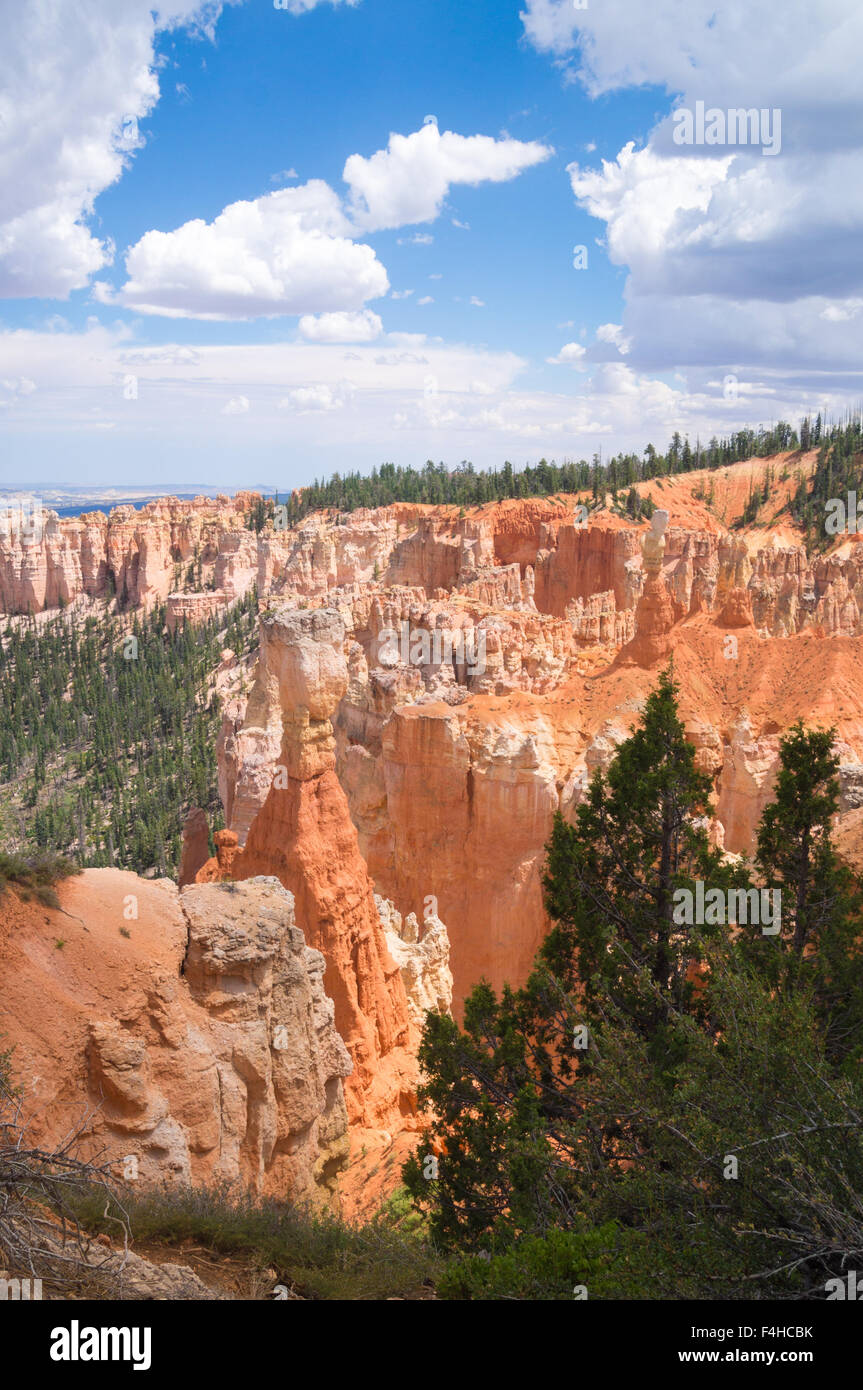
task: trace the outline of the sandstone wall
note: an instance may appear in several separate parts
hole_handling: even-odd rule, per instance
[[[807,560],[801,548],[755,533],[724,532],[720,525],[670,524],[648,567],[641,546],[648,531],[600,510],[585,527],[574,524],[571,503],[538,501],[506,504],[460,519],[449,509],[387,509],[346,519],[311,517],[299,533],[272,542],[288,559],[271,573],[272,601],[284,612],[310,613],[325,603],[344,624],[345,688],[332,715],[338,780],[345,792],[359,851],[376,888],[405,918],[434,897],[451,932],[455,1008],[482,975],[496,985],[524,979],[546,927],[540,890],[544,848],[556,809],[573,815],[593,767],[606,763],[634,723],[661,666],[673,655],[687,719],[703,765],[716,781],[717,812],[710,835],[736,852],[751,851],[759,816],[771,793],[780,732],[802,713],[838,723],[843,741],[843,787],[853,796],[863,740],[861,688],[851,673],[859,657],[858,550],[849,545],[831,557]],[[284,862],[279,842],[299,831],[271,790],[280,759],[285,709],[265,644],[248,709],[239,700],[226,712],[220,748],[220,775],[228,821],[241,841],[269,823],[268,845],[257,831],[257,872]],[[403,645],[383,647],[383,634],[404,631],[413,639],[445,630],[484,637],[482,671],[451,661],[406,661]]]
[[[115,593],[127,606],[152,606],[176,590],[196,556],[201,562],[203,580],[225,590],[230,599],[245,593],[257,578],[257,539],[238,525],[255,496],[240,492],[235,497],[199,498],[189,502],[166,497],[137,510],[130,506],[116,507],[108,515],[98,512],[62,519],[49,510],[44,513],[41,536],[31,539],[12,530],[0,531],[0,613],[38,612],[72,602],[82,595],[97,599]]]
[[[412,1118],[415,1109],[416,1059],[407,1000],[399,969],[389,954],[374,898],[373,884],[360,852],[347,801],[335,771],[335,741],[330,720],[348,686],[344,624],[336,611],[287,609],[262,617],[259,674],[251,702],[278,699],[283,729],[277,775],[231,868],[236,879],[273,873],[296,895],[297,909],[311,944],[322,952],[327,962],[326,984],[335,1004],[337,1026],[355,1066],[347,1088],[349,1112],[355,1123],[385,1125]]]
[[[324,957],[308,947],[296,922],[293,897],[273,878],[259,878],[240,885],[177,888],[168,881],[146,881],[118,870],[89,870],[61,887],[64,913],[20,903],[10,891],[0,901],[0,1029],[15,1046],[15,1078],[23,1085],[34,1138],[47,1141],[79,1126],[89,1152],[105,1151],[116,1174],[134,1182],[240,1182],[251,1190],[318,1202],[333,1202],[349,1148],[343,1085],[353,1066],[335,1027],[333,1004],[324,991]]]

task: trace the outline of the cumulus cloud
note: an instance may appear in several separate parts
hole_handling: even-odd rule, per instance
[[[150,230],[126,253],[127,282],[117,294],[101,281],[94,286],[94,298],[149,314],[207,319],[224,319],[293,314],[309,316],[304,335],[315,337],[311,316],[321,316],[318,339],[331,332],[358,331],[362,342],[381,327],[377,316],[362,312],[365,302],[388,293],[388,275],[371,247],[354,239],[361,231],[436,217],[451,183],[507,180],[552,154],[547,146],[476,136],[441,135],[434,123],[409,136],[391,136],[388,149],[366,159],[356,154],[347,161],[344,175],[350,191],[346,202],[325,181],[317,180],[229,205],[210,223],[196,218],[171,231]],[[405,241],[425,246],[434,240],[430,234],[417,232]]]
[[[664,258],[670,242],[675,238],[679,242],[692,233],[695,219],[687,219],[682,215],[692,211],[707,212],[713,189],[725,179],[733,156],[722,159],[664,158],[649,147],[638,151],[630,141],[620,152],[615,161],[603,160],[600,168],[583,169],[576,163],[567,168],[575,198],[589,213],[607,223],[606,243],[610,257],[617,264],[647,263],[656,258]]]
[[[145,313],[213,319],[247,318],[260,315],[311,314],[361,309],[366,300],[386,294],[390,284],[372,248],[351,241],[339,196],[322,180],[314,180],[302,186],[280,190],[251,201],[240,201],[226,207],[210,224],[195,218],[172,232],[148,231],[129,251],[125,260],[128,278],[120,296],[122,303]]]
[[[477,186],[485,182],[501,183],[550,158],[554,151],[547,145],[507,138],[497,139],[482,135],[464,136],[448,131],[442,133],[432,121],[410,135],[391,134],[387,148],[367,158],[355,153],[346,160],[343,177],[350,189],[349,206],[355,225],[366,232],[432,221],[439,215],[452,185]]]
[[[379,337],[383,331],[382,319],[377,314],[369,310],[358,312],[334,312],[318,315],[305,315],[300,319],[299,330],[302,336],[309,341],[334,343],[341,342],[370,342]]]
[[[863,267],[859,253],[863,227],[863,100],[857,56],[863,44],[863,11],[856,0],[828,0],[816,6],[797,0],[778,8],[769,0],[730,0],[717,9],[712,0],[658,0],[651,8],[651,24],[632,37],[632,6],[617,4],[577,9],[565,0],[527,0],[522,17],[529,41],[565,66],[592,96],[651,83],[667,90],[670,108],[640,149],[632,141],[598,167],[569,166],[571,184],[578,206],[604,223],[603,245],[612,263],[628,269],[620,340],[598,336],[586,355],[591,363],[626,355],[637,368],[714,365],[712,380],[721,380],[723,370],[759,376],[767,365],[789,384],[814,366],[848,373],[848,391],[859,397],[859,355],[843,327],[855,318],[849,307],[863,297]],[[785,134],[780,158],[765,159],[758,146],[724,145],[681,147],[673,139],[675,109],[693,110],[700,100],[706,107],[780,110]]]
[[[244,0],[78,0],[74,5],[59,6],[51,0],[30,0],[25,4],[3,5],[3,34],[0,46],[0,297],[51,297],[65,299],[114,261],[113,241],[90,227],[96,198],[121,177],[145,141],[138,125],[152,113],[161,95],[154,41],[159,33],[182,26],[200,37],[212,38],[223,7]],[[322,3],[356,6],[361,0],[281,0],[277,7],[299,16]],[[296,177],[291,169],[276,177]]]
[[[286,396],[279,401],[278,406],[279,410],[287,410],[302,414],[309,413],[327,413],[345,408],[353,393],[353,387],[349,381],[334,387],[324,384],[301,387],[289,391]]]
[[[555,356],[547,359],[550,364],[581,366],[586,356],[586,350],[584,346],[574,342],[570,342],[562,347],[559,353]]]
[[[536,48],[570,64],[572,73],[594,97],[621,88],[655,85],[674,93],[690,93],[720,107],[776,104],[778,98],[796,113],[800,127],[817,121],[817,109],[859,103],[858,57],[863,36],[863,14],[856,0],[788,0],[780,7],[767,0],[725,0],[721,7],[711,0],[652,0],[649,24],[634,29],[634,22],[644,14],[640,5],[626,1],[577,8],[568,0],[526,0],[522,18],[527,38]]]
[[[73,6],[58,7],[49,0],[34,0],[3,6],[3,38],[0,47],[0,295],[66,297],[112,260],[114,249],[110,239],[96,235],[87,225],[97,195],[117,181],[142,143],[137,124],[151,112],[159,97],[159,83],[154,67],[154,39],[158,30],[183,25],[210,31],[223,5],[212,0],[166,0],[157,6],[149,0],[82,0]]]
[[[220,413],[224,415],[233,416],[247,414],[250,409],[250,402],[247,396],[237,396],[230,399],[222,408]]]

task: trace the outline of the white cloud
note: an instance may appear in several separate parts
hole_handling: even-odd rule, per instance
[[[613,264],[628,269],[619,341],[598,335],[587,356],[592,363],[625,353],[638,369],[665,370],[684,364],[719,381],[728,370],[761,381],[767,367],[790,399],[816,371],[846,374],[847,399],[860,398],[860,352],[846,328],[863,298],[863,267],[859,253],[863,230],[863,106],[858,57],[863,41],[863,11],[856,0],[790,0],[780,8],[768,0],[729,0],[718,8],[712,0],[655,0],[649,25],[634,36],[631,5],[605,4],[577,10],[562,0],[525,0],[525,31],[534,45],[568,66],[592,96],[649,83],[662,88],[682,107],[782,109],[785,137],[780,158],[764,159],[759,147],[701,146],[683,151],[673,140],[673,112],[659,121],[643,149],[630,142],[598,168],[569,167],[572,189],[581,208],[604,223],[603,246]]]
[[[233,416],[247,414],[250,409],[250,402],[247,396],[238,396],[230,399],[222,408],[220,413],[224,415]]]
[[[351,7],[357,6],[361,0],[273,0],[274,9],[285,11],[293,15],[300,15],[310,11],[322,3],[337,5],[344,3]]]
[[[665,158],[649,147],[638,151],[630,141],[619,153],[616,161],[603,160],[601,169],[584,169],[573,163],[567,169],[576,199],[591,215],[606,221],[608,254],[618,264],[644,263],[655,257],[664,257],[670,243],[686,237],[696,223],[682,215],[694,211],[705,213],[709,207],[713,189],[725,179],[734,156],[722,158]]]
[[[562,347],[557,356],[548,358],[547,361],[551,364],[559,364],[581,366],[586,356],[586,349],[578,343],[570,342]]]
[[[86,224],[98,194],[116,182],[143,141],[136,124],[152,111],[160,92],[154,65],[154,37],[157,30],[183,24],[210,30],[223,6],[213,0],[166,0],[157,6],[149,0],[83,0],[61,10],[49,0],[31,0],[26,4],[4,4],[0,72],[0,296],[67,296],[113,260],[111,239],[95,235]]]
[[[128,280],[119,296],[124,304],[146,313],[211,319],[246,318],[258,315],[308,314],[361,309],[365,301],[385,294],[389,287],[386,272],[371,248],[351,241],[338,195],[323,181],[315,180],[299,187],[280,190],[254,200],[232,203],[209,224],[196,218],[172,232],[148,231],[126,255]]]
[[[574,4],[569,0],[526,0],[527,9],[520,14],[528,38],[539,51],[560,55],[570,53],[575,46],[578,27],[583,22],[581,13],[576,14]]]
[[[193,361],[177,352],[177,362],[149,355],[150,345],[136,342],[129,327],[91,325],[86,332],[0,331],[0,380],[36,380],[37,394],[3,393],[4,447],[0,478],[10,481],[33,475],[31,459],[71,480],[116,478],[121,459],[124,475],[168,483],[186,475],[191,450],[206,453],[210,478],[237,486],[236,433],[221,413],[228,401],[245,399],[251,403],[241,420],[245,476],[300,485],[315,471],[371,466],[392,455],[394,425],[411,456],[428,457],[433,430],[435,458],[472,458],[478,467],[547,456],[590,457],[603,438],[618,448],[641,449],[649,439],[662,448],[675,428],[706,440],[713,433],[819,408],[837,412],[847,391],[848,373],[835,370],[826,351],[789,386],[769,360],[780,322],[751,319],[750,336],[764,339],[764,364],[738,374],[742,388],[736,401],[723,399],[722,375],[709,366],[690,366],[668,384],[619,361],[592,365],[572,379],[572,391],[524,391],[518,383],[530,364],[515,354],[388,334],[385,354],[375,344],[341,345],[278,340],[257,344],[197,344]],[[727,307],[718,300],[687,322],[683,354],[696,352],[700,331],[710,338]],[[673,350],[682,326],[680,306],[662,305],[669,311],[659,330],[659,340]],[[811,326],[828,304],[820,299],[795,326],[795,344],[802,360]],[[855,322],[833,322],[828,329],[839,338],[839,358],[860,338]],[[124,400],[124,382],[133,360],[140,393],[136,402]],[[429,376],[437,381],[438,395],[429,401],[426,386]],[[644,310],[655,318],[657,305]]]
[[[424,246],[433,244],[434,240],[433,235],[424,233],[416,233],[411,236],[397,239],[397,245],[413,245]]]
[[[391,332],[387,334],[387,341],[392,344],[396,345],[412,347],[421,347],[425,345],[428,340],[427,335],[423,333],[401,332]]]
[[[0,45],[0,297],[67,297],[113,261],[115,249],[110,238],[90,228],[96,198],[119,179],[145,141],[138,125],[152,113],[160,94],[155,38],[161,32],[183,26],[198,36],[212,39],[222,8],[244,0],[80,0],[60,7],[52,0],[28,0],[24,5],[10,2],[2,6],[2,41]],[[301,15],[325,0],[288,0],[277,7]],[[333,4],[358,5],[361,0],[326,0]],[[184,83],[174,83],[180,97],[189,96]],[[297,177],[292,169],[275,178]]]
[[[622,325],[611,323],[598,326],[596,333],[596,341],[616,348],[621,355],[627,355],[631,346],[631,341],[626,336],[623,331]]]
[[[300,334],[309,341],[333,343],[342,342],[372,342],[383,333],[383,325],[379,316],[372,311],[366,310],[360,312],[331,312],[315,316],[307,315],[301,318],[299,324]]]
[[[470,304],[475,307],[485,307],[485,303],[486,302],[475,296],[472,296],[469,301]]]
[[[297,413],[327,413],[344,408],[352,393],[352,385],[348,383],[334,388],[325,384],[296,388],[290,391],[278,404],[279,409],[293,411]]]
[[[23,377],[9,378],[0,379],[0,386],[6,391],[14,395],[25,396],[31,395],[37,389],[36,384],[33,380]]]
[[[821,311],[820,318],[830,322],[843,322],[855,318],[863,309],[863,299],[848,299],[842,304],[831,304]]]
[[[119,353],[119,360],[127,365],[148,366],[156,365],[171,366],[195,366],[200,363],[201,357],[192,347],[167,344],[160,347],[137,348]]]
[[[431,304],[435,302],[434,297],[427,295],[420,298],[416,301],[418,306],[425,306]]]
[[[719,8],[713,0],[652,0],[649,25],[636,23],[645,14],[641,5],[627,0],[576,8],[570,0],[526,0],[522,17],[528,39],[540,50],[573,64],[575,73],[591,95],[651,84],[675,93],[690,93],[718,106],[783,104],[798,115],[798,129],[814,116],[815,106],[859,102],[859,56],[863,26],[863,15],[856,0],[787,0],[779,7],[770,0],[725,0]]]
[[[552,150],[542,145],[441,132],[430,123],[410,136],[391,135],[388,149],[369,158],[351,156],[345,166],[350,216],[338,194],[325,181],[317,180],[229,205],[210,223],[196,218],[169,232],[150,230],[126,253],[127,282],[117,294],[103,282],[96,282],[92,296],[102,304],[116,303],[147,314],[208,319],[252,318],[257,316],[354,314],[390,288],[387,274],[372,248],[355,241],[358,217],[365,230],[435,217],[452,182],[502,181],[549,157]],[[418,231],[403,242],[428,246],[433,235]]]
[[[370,231],[431,221],[439,215],[452,185],[473,185],[511,180],[523,171],[550,158],[553,149],[538,142],[524,142],[507,138],[498,140],[483,135],[464,136],[448,131],[441,133],[436,124],[430,123],[409,135],[391,134],[387,148],[367,158],[355,153],[346,162],[343,176],[350,189],[350,209],[357,227]]]

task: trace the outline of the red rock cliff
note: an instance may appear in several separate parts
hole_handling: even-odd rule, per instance
[[[283,735],[279,761],[269,795],[251,826],[244,850],[234,857],[232,872],[237,879],[272,873],[293,893],[309,944],[323,953],[327,962],[326,987],[335,1004],[336,1024],[355,1065],[346,1087],[350,1118],[368,1125],[385,1125],[413,1113],[416,1067],[406,994],[397,965],[390,957],[374,897],[374,887],[359,848],[346,797],[335,772],[335,741],[330,720],[347,688],[344,624],[336,611],[321,609],[276,612],[262,618],[259,682],[276,686],[282,711]]]

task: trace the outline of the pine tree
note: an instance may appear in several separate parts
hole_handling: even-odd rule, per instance
[[[545,1271],[553,1297],[562,1297],[573,1272],[556,1264],[557,1255],[602,1230],[602,1287],[614,1296],[688,1297],[824,1297],[824,1282],[863,1254],[863,1223],[856,1194],[863,1190],[863,1085],[858,1064],[839,1069],[861,971],[855,952],[862,924],[836,915],[847,885],[828,849],[836,791],[831,737],[795,729],[785,741],[777,797],[759,836],[759,868],[768,883],[806,884],[798,916],[807,923],[801,955],[794,947],[797,921],[773,960],[813,964],[812,987],[780,988],[746,934],[726,930],[683,933],[670,915],[675,885],[690,885],[696,875],[721,885],[723,868],[698,822],[707,809],[705,780],[698,772],[677,711],[673,681],[667,672],[646,704],[641,725],[620,748],[606,775],[597,774],[572,826],[558,818],[548,849],[545,902],[557,921],[526,988],[497,995],[483,982],[467,1000],[463,1030],[447,1015],[429,1014],[419,1057],[426,1078],[419,1097],[432,1122],[402,1174],[410,1194],[429,1213],[431,1233],[444,1249],[482,1253],[501,1297],[520,1296],[528,1269]],[[490,1287],[475,1256],[451,1272],[452,1288]],[[813,897],[813,874],[827,876]],[[698,988],[692,988],[692,962],[698,962]]]
[[[807,730],[799,720],[780,742],[780,765],[773,802],[766,807],[759,827],[756,862],[768,888],[781,891],[781,934],[769,942],[756,941],[757,953],[770,964],[774,977],[787,992],[804,987],[813,991],[832,1055],[861,1055],[863,1045],[863,902],[850,870],[839,859],[832,840],[831,822],[839,807],[839,757],[835,750],[836,729]]]
[[[696,769],[694,747],[687,742],[676,704],[676,689],[670,672],[665,672],[646,702],[642,724],[621,747],[605,778],[598,772],[572,826],[558,813],[552,833],[544,882],[547,910],[556,923],[542,950],[550,969],[570,990],[580,981],[588,1001],[608,989],[626,1011],[661,1046],[663,1015],[668,1003],[687,1008],[692,1003],[700,945],[696,937],[674,921],[674,893],[681,888],[694,893],[696,880],[721,888],[746,877],[725,865],[719,852],[711,847],[702,820],[709,807],[710,781]]]
[[[580,1148],[575,1133],[589,1093],[590,1052],[581,1050],[581,1037],[601,1038],[611,1019],[622,1017],[644,1044],[659,1075],[669,1074],[681,1061],[680,1013],[697,1020],[703,1013],[694,975],[711,929],[690,933],[673,921],[674,892],[699,877],[718,885],[736,877],[711,847],[700,819],[708,809],[709,781],[695,766],[695,750],[685,739],[670,673],[664,673],[645,705],[642,724],[621,747],[606,776],[598,771],[573,826],[557,816],[549,845],[544,887],[547,910],[555,922],[524,990],[505,989],[500,1001],[485,982],[475,989],[466,1004],[464,1030],[447,1017],[429,1015],[419,1059],[427,1079],[420,1100],[434,1114],[425,1149],[404,1167],[405,1183],[418,1201],[432,1206],[432,1229],[439,1239],[469,1246],[572,1222],[580,1202]],[[596,1124],[591,1142],[608,1155],[621,1140],[616,1120],[610,1130]],[[424,1163],[440,1154],[438,1177],[431,1185]]]

